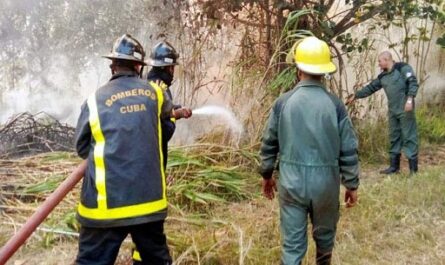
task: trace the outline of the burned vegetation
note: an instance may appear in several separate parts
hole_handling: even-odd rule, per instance
[[[67,124],[62,123],[52,116],[44,112],[41,112],[34,115],[28,112],[24,112],[11,117],[4,125],[0,125],[0,159],[11,158],[17,158],[25,156],[48,152],[59,151],[73,151],[73,145],[75,129]]]

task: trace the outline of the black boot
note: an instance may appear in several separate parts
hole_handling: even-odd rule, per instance
[[[317,251],[316,258],[316,264],[319,265],[329,265],[331,264],[331,260],[332,254],[331,252],[324,253]]]
[[[400,167],[400,159],[401,155],[399,153],[398,155],[392,156],[390,160],[390,164],[389,168],[388,168],[379,172],[382,174],[395,174],[399,173]]]
[[[418,171],[418,158],[416,157],[408,160],[409,162],[410,175],[416,174]]]

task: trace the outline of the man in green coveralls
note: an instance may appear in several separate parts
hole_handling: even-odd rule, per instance
[[[295,50],[294,60],[298,69],[298,77],[300,81],[295,88],[279,97],[273,107],[262,139],[260,172],[263,178],[263,193],[267,198],[272,199],[276,190],[276,184],[272,175],[279,157],[279,174],[278,189],[280,209],[282,244],[282,254],[281,263],[285,265],[301,264],[307,249],[307,237],[308,215],[311,220],[313,228],[312,234],[317,246],[316,262],[320,265],[330,264],[335,240],[336,228],[339,217],[339,202],[340,182],[346,187],[345,200],[347,207],[353,207],[357,200],[357,191],[359,184],[359,164],[357,150],[358,142],[344,104],[334,95],[328,92],[322,83],[323,76],[335,72],[337,67],[331,62],[328,44],[314,37],[309,37],[302,40]]]
[[[415,98],[418,90],[418,83],[412,67],[408,64],[399,62],[395,63],[390,52],[386,51],[380,54],[378,59],[379,65],[382,71],[377,78],[371,81],[370,83],[354,94],[348,97],[346,104],[352,103],[355,99],[368,97],[377,91],[383,88],[386,94],[388,101],[389,132],[390,144],[390,166],[386,169],[379,172],[383,174],[391,174],[398,173],[400,169],[400,163],[401,151],[403,150],[405,155],[409,162],[410,173],[413,174],[418,171],[418,145],[414,98]]]

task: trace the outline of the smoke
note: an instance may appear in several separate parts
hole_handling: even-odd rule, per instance
[[[156,22],[163,17],[169,17],[169,8],[152,12],[154,7],[159,8],[159,4],[154,1],[125,1],[119,0],[111,1],[99,0],[95,1],[25,0],[2,0],[2,7],[0,11],[0,77],[0,124],[15,114],[27,111],[32,113],[47,112],[61,121],[75,125],[81,104],[93,92],[110,78],[109,61],[100,57],[109,52],[115,39],[126,32],[139,39],[146,49],[158,40],[154,39],[161,30]]]
[[[205,46],[201,44],[195,34],[181,32],[180,22],[177,18],[178,10],[171,6],[175,1],[149,1],[143,0],[127,1],[119,0],[71,1],[49,0],[2,0],[2,7],[0,11],[0,83],[0,125],[13,115],[26,111],[31,113],[46,112],[61,121],[74,126],[80,111],[80,107],[87,97],[110,79],[109,61],[100,57],[109,52],[115,39],[125,33],[129,33],[139,40],[149,55],[152,45],[161,40],[167,39],[174,44],[181,54],[176,81],[172,90],[175,95],[174,103],[185,105],[192,107],[210,104],[229,106],[231,99],[227,81],[230,70],[229,64],[236,54],[235,39],[241,38],[241,33],[236,32],[230,38],[227,31],[217,37],[212,35],[215,45],[206,42]],[[235,116],[231,116],[232,121],[216,116],[197,116],[187,121],[179,121],[175,137],[177,143],[190,143],[219,126],[223,130],[234,124]],[[233,135],[238,138],[243,127],[238,124]],[[197,47],[201,47],[200,53],[203,57],[197,58]],[[251,104],[246,102],[243,106]]]
[[[0,111],[0,123],[4,122],[10,117],[17,113],[28,112],[32,113],[45,112],[62,122],[75,125],[80,109],[82,102],[102,84],[106,81],[109,75],[101,74],[109,72],[105,61],[92,63],[81,72],[74,73],[69,60],[65,55],[57,55],[44,75],[37,79],[32,74],[27,74],[17,81],[14,88],[7,90],[2,93]],[[77,82],[71,84],[70,79],[78,79]],[[68,75],[74,76],[77,78],[67,78]]]

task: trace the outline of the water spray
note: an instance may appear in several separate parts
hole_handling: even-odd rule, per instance
[[[212,105],[207,105],[209,106],[204,106],[196,109],[192,111],[193,115],[215,115],[222,116],[224,119],[228,124],[233,132],[238,134],[242,134],[243,130],[243,126],[239,120],[236,117],[233,112],[224,107]]]

